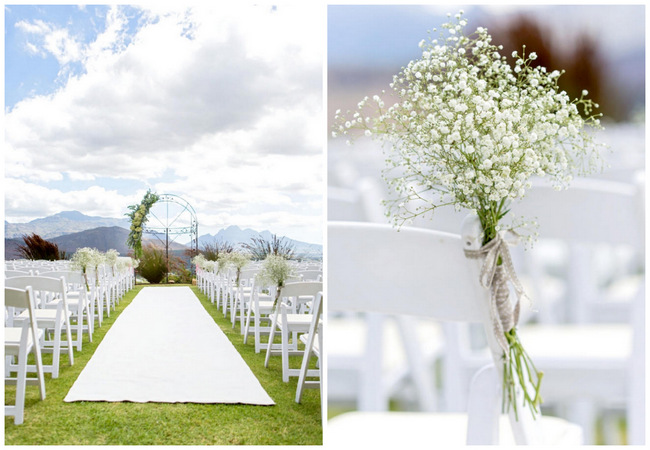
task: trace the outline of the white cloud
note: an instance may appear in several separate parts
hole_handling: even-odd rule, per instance
[[[119,195],[116,191],[97,186],[90,187],[89,189],[63,192],[57,189],[52,189],[36,184],[13,178],[5,178],[5,207],[7,211],[12,211],[13,222],[22,222],[68,210],[75,210],[82,211],[85,215],[108,217],[122,217],[127,210],[126,206],[139,203],[145,191],[135,192],[131,195]]]
[[[324,47],[324,11],[320,7],[294,5],[270,13],[270,7],[192,8],[179,7],[174,11],[148,5],[136,35],[126,39],[127,20],[121,8],[113,7],[107,15],[105,30],[91,43],[82,46],[72,38],[74,30],[58,29],[44,22],[20,22],[22,30],[47,37],[40,46],[56,56],[62,67],[73,61],[81,61],[85,71],[66,80],[58,91],[20,101],[5,115],[6,141],[12,155],[6,159],[8,177],[14,179],[7,187],[7,217],[16,217],[42,209],[42,215],[60,211],[69,204],[64,191],[51,191],[36,181],[61,180],[64,174],[73,181],[120,177],[145,182],[157,190],[195,198],[197,212],[210,217],[220,209],[231,219],[263,225],[265,220],[321,227],[319,211],[317,221],[313,218],[315,207],[305,207],[299,202],[320,203],[322,188],[322,59]],[[124,199],[97,185],[99,196],[121,215],[126,205]],[[87,214],[98,209],[88,193],[77,209]],[[29,194],[39,195],[51,201],[30,203]],[[21,182],[26,185],[21,195],[13,195]],[[165,174],[173,176],[163,182],[157,179]],[[220,225],[224,226],[242,223],[235,221]]]

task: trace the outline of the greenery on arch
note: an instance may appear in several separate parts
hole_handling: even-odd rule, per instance
[[[159,199],[158,195],[148,190],[140,204],[127,206],[131,211],[125,214],[130,218],[131,222],[130,233],[127,239],[126,244],[133,249],[135,259],[141,259],[143,254],[142,245],[142,240],[143,226],[147,221],[147,216],[151,208]]]

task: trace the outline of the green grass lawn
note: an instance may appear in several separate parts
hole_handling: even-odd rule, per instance
[[[102,327],[96,327],[92,344],[84,337],[83,350],[75,353],[75,365],[69,366],[66,356],[62,353],[60,377],[56,380],[46,373],[46,400],[40,401],[37,386],[27,386],[24,424],[15,426],[12,417],[5,417],[5,445],[34,445],[38,444],[57,445],[73,444],[88,445],[215,445],[243,444],[250,445],[318,445],[322,444],[320,393],[318,389],[305,389],[301,405],[294,402],[297,380],[294,376],[289,383],[283,383],[281,373],[281,357],[272,356],[268,369],[264,367],[264,352],[256,354],[250,339],[246,346],[237,326],[234,331],[230,322],[196,287],[192,289],[206,309],[242,356],[276,405],[266,406],[216,404],[193,404],[81,402],[65,403],[63,399],[114,321],[140,290],[143,286],[138,286],[124,297],[109,319],[104,320]],[[13,404],[15,397],[15,386],[5,386],[5,404]],[[292,357],[291,367],[300,367],[300,358]],[[179,326],[188,326],[180,318]],[[215,383],[219,383],[219,376],[215,373]],[[192,373],[188,371],[188,383]]]

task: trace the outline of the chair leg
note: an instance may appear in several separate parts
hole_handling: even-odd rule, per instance
[[[252,306],[253,305],[249,304],[249,309],[248,307],[246,321],[244,331],[244,344],[246,344],[248,335],[249,334],[251,317],[252,310]]]
[[[23,423],[24,415],[24,408],[26,387],[27,367],[27,353],[25,348],[21,348],[19,352],[18,360],[18,367],[16,385],[15,413],[14,416],[14,424],[19,425]]]
[[[65,322],[65,326],[66,336],[68,347],[68,354],[71,367],[74,363],[73,348],[71,335],[70,318],[68,317]]]
[[[281,339],[282,371],[283,382],[287,383],[289,380],[289,332],[285,323],[281,330]]]
[[[39,343],[37,340],[34,344],[32,349],[35,357],[36,373],[38,381],[39,391],[41,400],[45,400],[46,396],[45,384],[44,377],[44,373],[42,359]]]
[[[262,348],[261,337],[260,326],[261,328],[261,316],[259,312],[260,311],[256,311],[254,319],[254,328],[255,348],[255,352],[259,354]]]
[[[275,327],[276,325],[275,320],[272,320],[271,328],[270,331],[269,338],[265,360],[265,367],[268,367],[268,365],[272,349],[273,342],[275,334]]]
[[[89,342],[92,342],[92,335],[94,331],[94,319],[91,313],[89,304],[87,304],[84,309],[84,310],[86,314],[86,318],[88,329],[89,338]]]
[[[308,337],[303,356],[299,377],[296,394],[295,401],[296,403],[300,403],[302,395],[303,390],[304,390],[309,363],[311,356],[314,338],[313,333],[310,333]],[[319,372],[320,375],[320,369]]]
[[[245,313],[245,305],[244,298],[242,298],[240,304],[240,311],[239,315],[240,321],[240,334],[244,335],[245,325],[245,319],[244,321]],[[251,301],[249,298],[249,302]]]
[[[59,372],[60,361],[61,345],[61,322],[57,320],[57,324],[55,326],[53,344],[52,374],[52,378],[58,378]]]
[[[233,300],[233,303],[231,309],[231,317],[232,329],[236,329],[235,328],[237,317],[237,312],[239,305],[240,301],[239,296],[235,296]]]
[[[77,331],[76,341],[76,345],[77,351],[81,351],[82,349],[83,326],[83,311],[77,311],[77,322],[75,326]]]

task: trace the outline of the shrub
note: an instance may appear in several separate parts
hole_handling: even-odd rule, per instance
[[[222,241],[215,241],[212,243],[205,243],[202,250],[200,252],[204,256],[206,260],[211,261],[217,261],[219,258],[219,256],[233,252],[234,247],[231,243]]]
[[[285,241],[285,238],[279,238],[274,234],[269,241],[261,237],[255,237],[251,238],[251,242],[247,244],[243,244],[243,247],[249,251],[251,255],[251,259],[260,261],[265,259],[270,255],[281,256],[287,259],[293,259],[295,255],[295,245],[289,241]]]
[[[19,245],[18,250],[21,256],[26,259],[35,260],[61,260],[66,258],[66,255],[64,251],[59,250],[58,245],[52,242],[46,240],[34,233],[30,235],[23,235],[22,239],[26,245]]]
[[[164,278],[167,272],[167,264],[164,250],[152,245],[150,245],[143,248],[143,251],[138,268],[138,273],[150,283],[155,284],[160,283]]]

